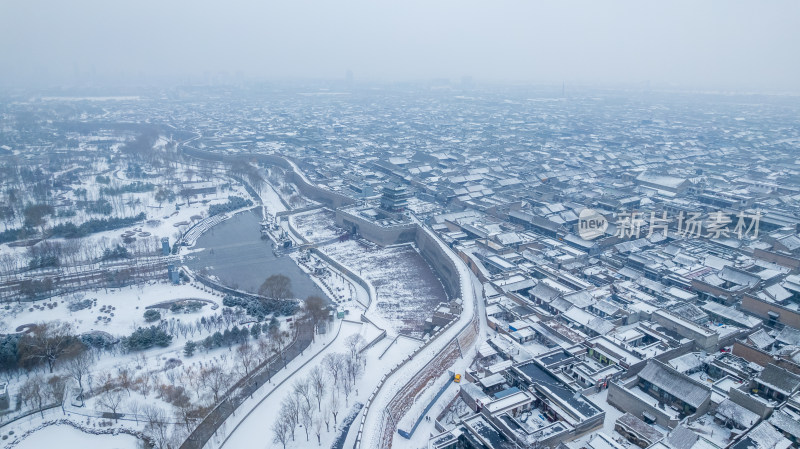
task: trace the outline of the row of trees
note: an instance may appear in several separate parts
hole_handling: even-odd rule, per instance
[[[49,236],[54,237],[61,237],[69,239],[83,237],[94,233],[118,229],[131,226],[146,219],[146,215],[143,211],[138,214],[130,217],[122,217],[100,218],[91,219],[78,225],[70,222],[61,223],[52,227],[49,232]]]
[[[127,217],[93,218],[78,225],[68,221],[47,228],[48,218],[55,215],[55,210],[53,206],[46,204],[31,204],[24,209],[24,219],[22,228],[9,228],[6,221],[6,228],[0,235],[0,243],[8,242],[40,235],[46,237],[80,238],[98,232],[117,229],[131,225],[144,220],[145,216],[143,212]],[[101,214],[107,216],[116,210],[119,215],[126,212],[128,204],[135,200],[115,199],[110,202],[102,197],[99,201],[86,201],[78,203],[79,207],[89,213]],[[0,211],[5,219],[12,219],[16,214],[5,205]],[[73,212],[66,216],[75,216]],[[59,212],[59,217],[64,216]],[[130,210],[135,212],[135,208]]]
[[[160,241],[156,236],[145,237],[123,245],[119,239],[111,239],[103,238],[93,242],[88,242],[80,239],[60,240],[45,240],[35,245],[29,246],[24,257],[7,253],[0,255],[0,275],[10,276],[17,272],[29,267],[37,260],[50,259],[54,260],[53,266],[63,267],[65,272],[78,272],[83,264],[92,263],[122,257],[150,257],[160,255]]]
[[[26,407],[40,408],[64,400],[65,385],[71,378],[78,387],[76,396],[68,399],[82,400],[94,397],[94,409],[107,411],[117,419],[123,412],[138,420],[144,415],[146,430],[155,441],[160,441],[161,447],[177,447],[198,421],[222,398],[222,394],[240,378],[250,374],[255,367],[272,357],[278,356],[283,359],[283,352],[291,336],[276,326],[264,325],[265,332],[259,324],[248,329],[242,328],[239,333],[248,337],[236,343],[231,352],[223,351],[211,359],[178,368],[180,363],[167,363],[165,368],[150,366],[146,354],[141,352],[134,356],[133,361],[105,371],[95,371],[93,367],[102,352],[88,348],[72,333],[69,325],[60,323],[42,323],[36,325],[31,332],[20,337],[0,340],[0,360],[7,351],[32,354],[24,358],[40,368],[29,371],[28,378],[19,388],[19,398]],[[133,342],[145,340],[152,342],[165,337],[166,321],[157,326],[140,328],[118,346],[133,346]],[[173,411],[159,407],[160,412],[146,406],[131,396],[134,391],[147,398],[152,393],[172,406]],[[149,419],[156,415],[160,419]]]
[[[0,255],[0,281],[4,281],[9,288],[0,289],[0,300],[7,299],[15,300],[48,296],[53,288],[59,291],[70,291],[90,287],[118,286],[139,283],[165,274],[166,264],[160,256],[160,245],[156,237],[138,239],[131,243],[123,246],[116,240],[100,239],[92,244],[82,239],[64,240],[47,240],[29,247],[24,255],[7,253]],[[100,262],[127,259],[128,263],[112,270],[97,267],[96,263]],[[32,280],[28,272],[35,269],[45,270]]]
[[[238,196],[229,196],[227,202],[222,204],[214,204],[209,207],[208,215],[211,216],[227,212],[246,207],[252,206],[252,201]]]
[[[0,164],[0,177],[6,187],[0,195],[0,218],[8,230],[8,224],[22,223],[23,227],[14,230],[19,232],[0,235],[0,239],[17,237],[26,238],[25,228],[32,229],[43,227],[48,217],[54,214],[53,207],[60,196],[71,190],[73,185],[81,182],[81,177],[88,171],[98,172],[107,170],[112,158],[113,151],[110,143],[96,145],[106,150],[101,152],[92,152],[74,151],[42,154],[32,159],[13,157],[6,157]],[[163,152],[153,151],[152,144],[158,136],[158,131],[147,130],[136,139],[121,146],[121,153],[131,160],[141,160],[140,155],[145,153],[155,157],[146,157],[148,166],[162,168],[171,164],[158,163],[166,157]],[[130,198],[113,204],[114,211],[121,215],[129,205]],[[128,164],[128,173],[135,176],[143,174],[140,165]],[[88,202],[86,189],[75,189],[75,198]],[[111,184],[110,176],[98,175],[93,180],[102,184]],[[119,163],[124,164],[124,160],[116,159]],[[165,177],[169,182],[173,178]],[[143,150],[149,146],[151,150]]]
[[[331,432],[330,424],[332,420],[335,430],[341,410],[349,406],[349,398],[355,389],[358,378],[363,374],[366,361],[360,354],[365,342],[361,335],[355,334],[348,337],[345,341],[347,352],[326,354],[319,366],[315,366],[306,377],[299,378],[293,383],[291,393],[283,398],[277,417],[272,426],[273,442],[284,447],[291,441],[295,441],[295,436],[298,426],[302,428],[308,443],[312,432],[320,446],[324,426],[325,432]]]

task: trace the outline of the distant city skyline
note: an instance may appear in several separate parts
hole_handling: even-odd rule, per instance
[[[554,3],[415,1],[395,5],[361,1],[345,2],[312,2],[304,0],[280,4],[243,1],[222,5],[210,2],[98,2],[81,0],[67,3],[39,1],[0,4],[0,23],[6,36],[0,43],[0,87],[21,87],[107,85],[142,85],[299,79],[353,80],[357,83],[448,79],[457,84],[464,76],[479,82],[504,82],[546,84],[671,87],[697,89],[800,92],[800,60],[794,56],[800,39],[800,3],[783,1],[756,4],[742,1],[678,2],[562,2]]]

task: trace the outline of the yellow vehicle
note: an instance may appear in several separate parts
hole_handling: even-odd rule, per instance
[[[456,383],[460,383],[461,378],[461,374],[455,374],[454,378],[454,382]]]

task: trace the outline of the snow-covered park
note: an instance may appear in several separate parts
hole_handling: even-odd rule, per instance
[[[202,317],[214,314],[221,304],[221,297],[201,286],[185,284],[176,285],[166,282],[151,282],[146,285],[84,291],[33,303],[15,303],[4,306],[3,314],[0,320],[0,333],[16,333],[18,328],[26,325],[57,320],[71,324],[76,333],[100,331],[116,336],[127,334],[146,323],[143,315],[149,306],[160,312],[164,319],[176,319],[185,322],[194,322]],[[172,304],[182,300],[186,301],[197,300],[198,311],[186,313],[185,309],[170,311]]]

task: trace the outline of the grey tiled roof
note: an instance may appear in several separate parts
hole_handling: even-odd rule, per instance
[[[792,416],[782,410],[777,410],[769,417],[769,423],[781,430],[788,433],[796,438],[800,438],[800,422]]]
[[[768,364],[757,378],[758,381],[771,388],[787,395],[797,391],[800,386],[800,376],[794,374],[773,364]]]
[[[639,377],[647,381],[675,397],[696,408],[703,404],[711,396],[711,389],[687,376],[656,360],[649,360],[647,365],[642,370],[639,374]]]

